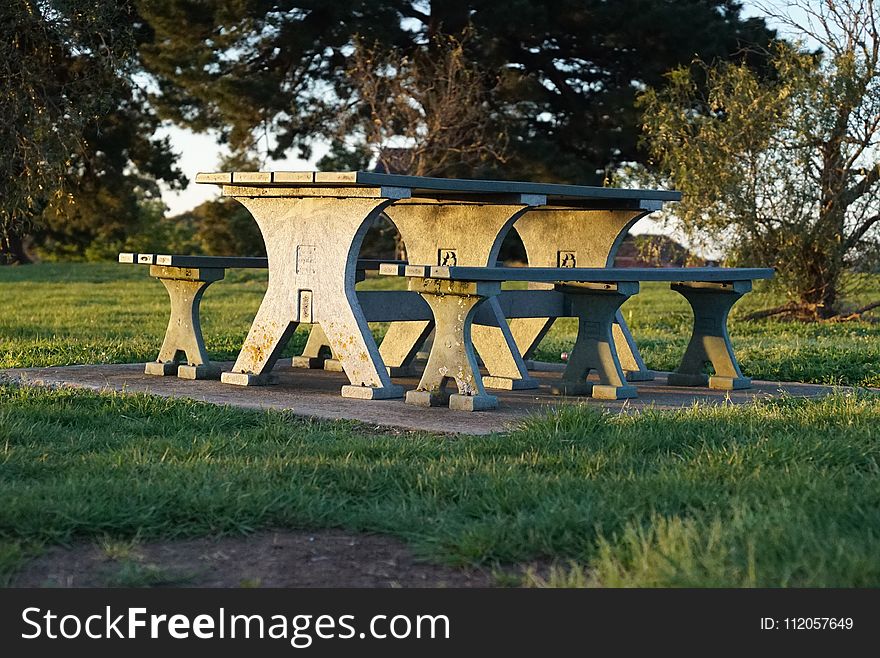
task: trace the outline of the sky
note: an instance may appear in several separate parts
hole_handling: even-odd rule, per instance
[[[162,197],[169,209],[169,214],[174,215],[188,210],[207,200],[217,196],[219,188],[213,185],[202,185],[194,183],[195,173],[216,171],[222,153],[214,135],[210,133],[195,134],[191,131],[173,126],[165,126],[157,133],[158,137],[169,136],[175,151],[180,155],[178,165],[191,182],[186,189],[179,191],[171,190],[163,186]],[[267,168],[277,171],[282,170],[295,171],[315,169],[315,163],[326,153],[326,149],[317,144],[313,150],[312,159],[308,161],[293,157],[268,163]],[[756,0],[748,0],[744,3],[746,16],[760,15]],[[787,4],[782,0],[771,0],[765,4],[781,8]],[[645,230],[652,231],[650,224],[644,225]]]

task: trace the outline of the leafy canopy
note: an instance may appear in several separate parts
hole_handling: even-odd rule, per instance
[[[665,71],[691,60],[695,53],[707,59],[748,58],[747,44],[767,44],[774,36],[759,18],[742,19],[740,3],[729,0],[558,0],[550,4],[531,0],[484,0],[433,2],[418,0],[331,2],[324,0],[142,0],[136,3],[146,26],[141,55],[144,66],[155,76],[159,92],[152,98],[164,116],[198,131],[214,127],[234,150],[262,149],[267,157],[281,157],[294,148],[307,157],[314,142],[339,136],[339,107],[358,98],[357,89],[345,72],[352,69],[356,34],[367,44],[379,43],[411,59],[440,33],[457,37],[470,28],[474,34],[467,42],[465,57],[483,70],[491,110],[505,119],[510,140],[507,158],[497,176],[584,182],[595,181],[610,164],[642,158],[637,146],[638,124],[633,102],[639,86],[662,84]]]

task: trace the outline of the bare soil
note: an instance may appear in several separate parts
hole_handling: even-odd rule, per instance
[[[260,532],[249,536],[136,543],[106,541],[50,548],[23,566],[10,584],[17,587],[328,587],[485,587],[497,584],[490,570],[460,569],[418,561],[404,542],[384,536],[333,531],[284,531]]]

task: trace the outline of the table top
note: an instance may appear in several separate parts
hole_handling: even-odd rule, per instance
[[[196,177],[196,183],[220,185],[225,187],[290,189],[295,188],[375,188],[403,190],[409,193],[403,197],[420,197],[441,199],[445,196],[472,197],[478,201],[481,196],[502,195],[519,195],[541,197],[546,199],[534,199],[536,205],[551,204],[555,202],[602,200],[625,201],[680,201],[681,193],[676,191],[631,189],[516,181],[457,179],[410,176],[359,171],[335,172],[300,171],[267,171],[263,172],[227,172],[199,173]]]

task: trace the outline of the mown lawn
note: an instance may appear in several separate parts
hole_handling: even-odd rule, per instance
[[[350,422],[310,422],[279,413],[258,413],[137,395],[104,395],[66,390],[51,391],[0,384],[0,570],[7,575],[44,545],[110,537],[152,539],[248,532],[260,528],[341,528],[386,533],[406,539],[424,558],[448,563],[488,565],[546,559],[559,563],[551,584],[617,586],[880,586],[880,396],[869,393],[841,394],[818,402],[786,399],[743,407],[707,408],[617,416],[577,406],[534,419],[515,431],[484,437],[453,438],[426,434],[385,435]],[[167,319],[164,292],[141,268],[106,265],[42,265],[34,268],[0,268],[0,367],[153,359]],[[774,322],[736,323],[731,328],[747,374],[759,377],[876,385],[880,379],[878,327],[868,322],[816,326]],[[688,322],[687,307],[670,292],[650,286],[625,309],[651,368],[671,368],[686,339],[676,335]],[[204,324],[210,350],[216,358],[232,358],[261,296],[262,276],[233,273],[206,296]],[[548,358],[569,347],[566,323],[560,323],[541,353]],[[745,309],[768,303],[768,292]]]

